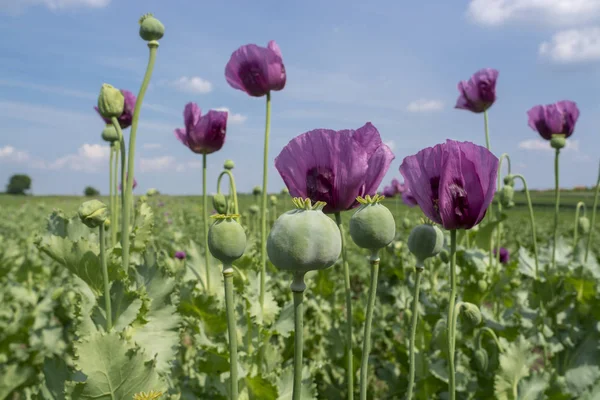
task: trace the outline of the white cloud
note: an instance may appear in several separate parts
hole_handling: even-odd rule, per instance
[[[532,151],[541,151],[552,152],[556,151],[550,146],[550,141],[545,140],[541,139],[531,139],[520,142],[517,147],[520,149]],[[579,142],[576,140],[567,140],[564,150],[568,151],[579,152]]]
[[[564,30],[554,34],[551,40],[543,42],[539,48],[539,54],[557,63],[575,63],[596,60],[600,60],[600,27],[591,27],[589,28]]]
[[[78,150],[77,154],[71,154],[60,158],[49,164],[48,168],[53,169],[57,169],[68,168],[75,171],[92,172],[97,172],[108,168],[108,161],[110,153],[110,149],[109,146],[97,144],[83,144]]]
[[[442,101],[436,100],[421,99],[410,102],[405,110],[416,113],[423,112],[438,111],[442,109],[444,105]]]
[[[141,146],[145,149],[151,150],[152,149],[159,149],[163,146],[161,144],[157,143],[146,143]]]
[[[140,158],[140,172],[154,172],[167,170],[172,169],[175,165],[176,161],[173,156],[159,156],[161,157],[147,158]]]
[[[212,91],[212,83],[208,81],[196,76],[192,77],[183,76],[178,79],[172,82],[171,81],[171,86],[182,92],[206,94]]]
[[[391,150],[393,151],[395,148],[395,142],[393,140],[389,140],[391,141],[387,141],[383,143],[386,144],[390,149]]]
[[[479,24],[493,26],[499,26],[512,21],[519,20],[537,23],[542,22],[553,25],[580,24],[600,17],[600,1],[596,0],[471,0],[467,10],[468,17]]]
[[[30,158],[28,153],[24,151],[20,151],[9,145],[4,146],[0,148],[0,161],[5,161],[18,163],[28,161]]]
[[[44,6],[49,9],[55,11],[76,8],[102,8],[107,6],[112,0],[0,0],[0,11],[5,11],[9,13],[19,13],[32,6]]]
[[[236,124],[240,124],[244,123],[247,119],[247,116],[237,113],[232,113],[229,108],[225,107],[218,107],[220,108],[215,108],[215,110],[220,111],[224,111],[228,113],[228,123]]]

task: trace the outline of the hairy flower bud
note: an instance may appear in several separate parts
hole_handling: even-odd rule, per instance
[[[482,348],[478,348],[480,349],[475,350],[474,355],[473,357],[476,368],[481,372],[486,372],[489,364],[489,358],[486,350]]]
[[[124,109],[125,101],[124,97],[121,91],[108,84],[103,84],[98,98],[98,110],[102,117],[109,119],[114,117],[117,118],[122,114]]]
[[[464,302],[460,304],[463,309],[463,315],[471,322],[476,325],[479,325],[482,321],[482,315],[480,311],[479,307],[474,304],[468,302]]]
[[[224,169],[229,170],[230,170],[234,169],[235,165],[233,160],[226,160],[224,163]]]
[[[587,217],[583,216],[578,218],[578,225],[577,227],[579,234],[584,235],[588,234],[590,230],[590,225],[591,227],[590,221]]]
[[[274,206],[278,204],[278,198],[276,196],[272,195],[271,195],[269,199],[270,201],[270,205],[273,206]]]
[[[500,191],[500,201],[503,207],[507,208],[507,209],[511,208],[515,205],[514,200],[514,189],[513,187],[508,185],[504,185]]]
[[[227,212],[227,198],[222,193],[218,193],[213,196],[213,197],[212,201],[214,209],[216,210],[218,214],[226,214]]]
[[[103,224],[106,220],[108,216],[108,209],[106,205],[100,201],[95,199],[93,200],[87,201],[82,204],[81,205],[78,210],[78,214],[81,220],[84,224],[90,228],[96,228]]]
[[[139,33],[142,39],[149,41],[155,41],[159,40],[163,37],[165,32],[165,28],[163,24],[150,13],[141,17],[139,22],[140,24],[140,29]]]

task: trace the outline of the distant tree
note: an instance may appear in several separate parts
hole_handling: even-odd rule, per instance
[[[28,175],[20,174],[16,174],[11,176],[7,185],[7,189],[6,190],[8,194],[23,195],[27,194],[25,192],[31,188],[31,179]]]
[[[100,193],[98,190],[90,186],[87,186],[84,191],[84,195],[88,197],[98,196]]]

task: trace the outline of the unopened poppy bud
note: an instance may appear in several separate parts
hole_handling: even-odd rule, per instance
[[[583,216],[578,219],[578,230],[580,234],[585,235],[589,233],[590,229],[590,221],[587,217]]]
[[[235,165],[233,160],[226,160],[224,163],[224,169],[229,170],[230,170],[234,169]]]
[[[422,263],[426,259],[434,256],[440,253],[443,247],[444,241],[444,235],[439,227],[428,224],[421,224],[412,229],[408,239],[408,247],[411,252],[417,259],[417,264]]]
[[[463,309],[463,315],[471,322],[476,325],[479,325],[482,321],[482,315],[479,308],[474,304],[468,302],[464,302],[460,304]]]
[[[477,369],[481,372],[486,372],[489,364],[489,358],[486,350],[482,348],[478,348],[474,353],[474,362]]]
[[[225,196],[221,193],[218,193],[214,195],[212,200],[214,209],[216,210],[218,214],[226,214],[227,212],[227,200]]]
[[[108,84],[103,84],[101,88],[100,93],[98,99],[98,110],[103,117],[109,119],[114,118],[112,117],[118,118],[123,113],[125,101],[124,97],[121,91]]]
[[[165,28],[163,24],[150,13],[148,13],[141,17],[139,22],[140,24],[140,29],[139,33],[142,39],[149,41],[155,41],[159,40],[164,36]]]
[[[256,205],[252,205],[249,207],[249,211],[251,215],[255,215],[259,213],[260,212],[260,208]]]
[[[283,195],[288,195],[289,193],[289,189],[286,187],[282,189],[280,193]]]
[[[500,201],[503,207],[508,208],[512,208],[515,204],[513,198],[514,200],[514,189],[512,186],[504,185],[500,191]]]
[[[253,195],[256,196],[260,195],[262,192],[262,190],[260,186],[255,186],[253,189]]]
[[[409,218],[404,218],[402,222],[403,228],[405,229],[409,229],[411,226],[411,222]]]
[[[114,142],[119,140],[119,136],[117,131],[115,127],[111,124],[106,124],[106,125],[102,132],[102,139],[108,142]]]
[[[484,292],[486,291],[488,287],[488,283],[484,280],[483,279],[479,280],[477,284],[478,284],[478,289],[479,287],[480,292]]]
[[[503,180],[505,186],[509,186],[513,187],[514,185],[514,179],[513,175],[509,174],[510,175],[506,175]]]
[[[275,196],[273,195],[269,198],[271,206],[274,206],[278,204],[278,198]]]
[[[439,255],[442,262],[447,263],[451,262],[450,261],[450,254],[448,250],[449,249],[443,248]]]
[[[98,200],[92,200],[84,202],[78,209],[78,214],[81,220],[84,224],[90,228],[96,228],[103,224],[106,220],[108,216],[108,209],[105,204]]]
[[[550,141],[551,147],[558,150],[564,148],[566,145],[566,136],[563,134],[553,134],[551,139]]]

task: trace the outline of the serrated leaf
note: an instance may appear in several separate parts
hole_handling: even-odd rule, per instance
[[[252,398],[264,400],[277,400],[277,390],[273,384],[262,377],[257,375],[253,377],[248,376],[244,379],[249,392]]]
[[[148,204],[142,201],[140,203],[136,213],[133,227],[131,232],[130,249],[131,252],[143,252],[145,249],[152,236],[152,232],[154,224],[154,215],[152,210]]]
[[[529,343],[525,340],[523,336],[518,336],[515,342],[509,343],[503,338],[499,339],[505,350],[499,357],[500,364],[500,368],[495,377],[495,381],[494,386],[497,400],[517,400],[518,396],[518,385],[521,380],[529,375],[529,369],[533,360]]]
[[[548,386],[548,381],[547,377],[540,375],[529,378],[526,380],[522,380],[519,384],[518,392],[519,394],[519,400],[544,400],[544,392]]]
[[[565,375],[565,378],[569,394],[573,396],[578,396],[597,382],[600,377],[600,368],[595,365],[581,365],[581,366],[574,368],[568,370]]]
[[[280,376],[277,385],[278,395],[277,400],[291,400],[293,393],[293,368],[290,366],[283,371]],[[301,393],[300,400],[312,400],[316,399],[316,386],[310,377],[310,374],[308,368],[303,368],[303,378],[301,388]]]
[[[113,329],[120,331],[132,323],[136,318],[142,306],[142,301],[135,292],[127,292],[124,284],[120,281],[114,281],[110,289],[111,305],[111,309]],[[98,301],[98,305],[95,309],[92,317],[97,325],[104,327],[106,326],[106,319],[105,300],[103,295]]]
[[[87,377],[85,382],[76,384],[71,393],[73,400],[86,399],[97,400],[131,399],[135,393],[153,390],[164,391],[167,387],[161,380],[155,367],[152,363],[146,362],[147,357],[141,349],[134,349],[115,332],[107,334],[98,333],[75,345],[78,357],[76,364],[77,368]]]
[[[247,290],[244,296],[250,304],[250,314],[253,318],[256,324],[261,325],[270,325],[275,319],[280,310],[279,306],[275,300],[271,291],[265,291],[264,296],[264,304],[261,308],[259,298],[260,294],[260,275],[254,272],[250,272],[247,274],[248,282]]]
[[[289,337],[290,333],[294,330],[294,313],[293,302],[287,302],[281,310],[281,311],[277,320],[274,324],[272,330],[278,334],[285,338]]]

